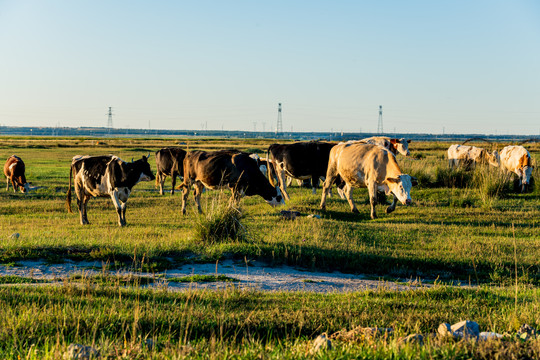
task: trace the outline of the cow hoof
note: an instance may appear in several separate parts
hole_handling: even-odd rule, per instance
[[[326,206],[320,206],[321,211],[322,210],[326,210]]]
[[[351,210],[353,214],[354,213],[356,214],[359,213],[359,210],[355,208]]]
[[[388,214],[394,211],[396,209],[390,206],[386,208],[386,213]]]

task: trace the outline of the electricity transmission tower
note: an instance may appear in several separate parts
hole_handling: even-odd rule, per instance
[[[382,109],[382,105],[380,105],[379,108],[379,114],[378,121],[377,132],[378,134],[382,134],[383,132],[383,126]]]
[[[282,105],[280,102],[278,105],[278,113],[276,129],[276,134],[281,133],[283,132],[282,113]]]
[[[112,118],[113,114],[112,111],[112,107],[109,107],[108,114],[108,119],[107,126],[109,135],[110,134],[113,127],[113,123]]]

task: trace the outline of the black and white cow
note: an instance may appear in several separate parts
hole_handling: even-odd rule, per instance
[[[199,212],[202,212],[200,201],[200,197],[204,188],[215,189],[228,188],[232,191],[231,203],[235,202],[245,195],[248,196],[259,195],[270,205],[275,206],[282,203],[282,199],[275,187],[273,187],[259,169],[257,162],[246,153],[234,150],[222,150],[213,152],[195,151],[188,153],[184,160],[184,182],[178,187],[183,189],[182,213],[186,214],[186,203],[190,188],[193,184],[194,190],[194,196]]]
[[[184,173],[183,166],[183,162],[186,155],[186,151],[178,147],[168,147],[160,150],[155,153],[156,165],[157,169],[156,174],[156,188],[159,184],[161,196],[164,193],[163,188],[164,183],[167,176],[171,176],[172,182],[171,195],[174,195],[177,175],[183,179]]]
[[[91,197],[105,197],[110,196],[116,209],[118,216],[118,222],[119,226],[126,226],[125,214],[126,210],[126,203],[133,187],[140,181],[150,181],[155,179],[146,156],[139,160],[129,163],[125,162],[116,156],[111,155],[99,156],[84,156],[76,155],[72,160],[70,171],[69,187],[66,201],[69,212],[72,212],[71,205],[71,194],[72,176],[74,184],[78,207],[80,215],[80,221],[82,225],[89,224],[87,216],[87,203]]]
[[[269,146],[267,154],[268,166],[268,178],[273,186],[275,186],[274,173],[277,178],[279,187],[286,201],[290,199],[286,189],[287,185],[286,177],[302,180],[311,179],[313,194],[318,187],[319,178],[326,176],[330,151],[336,144],[332,143],[316,141],[301,142],[290,144],[273,144]]]

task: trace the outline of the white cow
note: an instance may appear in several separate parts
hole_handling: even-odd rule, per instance
[[[447,153],[450,168],[455,168],[461,166],[470,169],[474,169],[477,163],[484,164],[488,164],[499,168],[499,153],[495,150],[491,153],[482,148],[473,146],[453,144],[448,149]]]
[[[404,138],[399,139],[395,138],[384,137],[378,136],[380,137],[372,137],[359,140],[361,142],[369,144],[378,145],[383,147],[391,151],[396,156],[398,152],[405,156],[410,156],[410,152],[408,148],[408,144],[412,141]]]
[[[533,167],[530,153],[522,146],[505,146],[500,153],[500,158],[501,168],[506,171],[514,173],[518,176],[520,182],[521,192],[525,192],[527,185],[530,183]]]
[[[409,175],[402,173],[393,154],[385,148],[375,145],[358,142],[339,143],[333,147],[330,154],[326,179],[324,183],[320,207],[325,210],[326,204],[326,196],[338,174],[346,183],[344,191],[352,212],[358,212],[352,198],[353,187],[368,187],[371,207],[371,219],[376,218],[375,206],[377,202],[377,191],[383,191],[387,194],[393,193],[394,198],[393,202],[386,210],[386,214],[394,211],[398,200],[408,206],[411,202],[410,191],[413,185],[417,185],[417,179]]]

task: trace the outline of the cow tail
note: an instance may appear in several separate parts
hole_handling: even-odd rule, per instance
[[[276,184],[274,180],[274,171],[275,171],[273,167],[273,159],[270,158],[270,146],[267,150],[267,176],[270,183],[273,187],[276,187]]]
[[[66,205],[69,213],[72,213],[71,203],[72,187],[72,181],[73,165],[71,165],[70,168],[69,185],[66,198]]]

